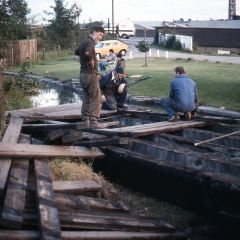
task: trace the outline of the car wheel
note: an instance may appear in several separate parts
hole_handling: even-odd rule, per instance
[[[126,34],[123,34],[121,37],[121,38],[128,39],[130,37]]]
[[[121,57],[126,55],[126,49],[125,51],[124,49],[120,51],[120,55]]]

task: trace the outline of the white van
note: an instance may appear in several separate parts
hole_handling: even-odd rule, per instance
[[[123,38],[127,38],[135,36],[135,27],[133,22],[129,21],[122,21],[113,25],[115,25],[114,29],[116,34],[116,30],[118,30],[118,33],[119,37]],[[108,30],[111,34],[112,33],[112,29],[111,24],[108,29],[107,24],[104,24],[103,26],[106,32],[108,32]]]

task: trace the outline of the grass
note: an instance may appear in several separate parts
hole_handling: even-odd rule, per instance
[[[126,70],[130,75],[141,74],[145,76],[153,76],[150,79],[140,82],[129,87],[129,93],[132,95],[159,96],[159,97],[168,96],[170,81],[173,77],[172,73],[174,68],[177,66],[184,66],[187,73],[197,84],[199,93],[199,101],[201,105],[207,105],[219,107],[224,107],[227,109],[236,110],[240,111],[240,68],[237,64],[206,62],[201,62],[181,59],[169,60],[158,58],[148,58],[148,67],[143,67],[144,59],[137,59],[127,60],[126,65],[127,65]],[[79,63],[73,60],[73,56],[66,57],[63,57],[55,60],[40,61],[30,70],[35,73],[61,79],[59,80],[73,79],[71,78],[78,79],[80,68]]]

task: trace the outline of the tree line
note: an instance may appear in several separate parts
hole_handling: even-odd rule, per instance
[[[38,46],[38,50],[44,49],[48,50],[63,49],[72,49],[78,45],[80,41],[86,34],[86,30],[94,24],[103,24],[100,22],[91,22],[85,25],[85,28],[82,28],[79,23],[79,19],[82,9],[76,3],[70,6],[63,0],[54,0],[54,4],[49,11],[44,11],[48,23],[40,28],[37,27],[33,28],[30,23],[28,16],[30,12],[26,0],[0,0],[0,136],[4,126],[4,95],[3,76],[2,71],[4,67],[2,59],[6,57],[8,48],[10,44],[18,40],[37,38]]]

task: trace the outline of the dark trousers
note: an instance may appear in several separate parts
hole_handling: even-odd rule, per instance
[[[97,121],[100,116],[101,110],[102,105],[101,94],[99,83],[98,75],[94,74],[84,73],[80,73],[80,82],[82,86],[83,90],[82,105],[82,109],[81,111],[83,119],[87,120],[88,119],[91,121]]]
[[[124,103],[125,104],[127,96],[127,90],[124,90],[123,93],[119,94],[117,91],[115,94],[109,94],[105,95],[106,100],[107,101],[102,103],[102,109],[107,110],[116,110],[118,106],[119,107],[123,107]]]

